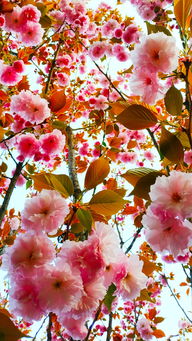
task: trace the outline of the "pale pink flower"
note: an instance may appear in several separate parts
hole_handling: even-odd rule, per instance
[[[21,20],[21,14],[22,8],[18,6],[16,6],[12,12],[5,13],[5,30],[15,33],[13,32],[20,32],[22,23]]]
[[[96,104],[95,102],[94,108],[97,110],[104,110],[108,108],[108,103],[107,105],[106,97],[102,95],[99,95],[96,99]]]
[[[138,320],[136,327],[137,325],[137,330],[140,334],[140,335],[142,338],[143,339],[147,341],[147,340],[151,340],[153,337],[153,330],[150,325],[150,321],[148,320],[144,317],[142,318],[140,318],[139,321]]]
[[[117,57],[118,61],[122,62],[126,62],[128,60],[129,56],[127,52],[126,51],[122,51],[124,52],[121,52],[117,54],[116,55],[116,59]]]
[[[112,37],[113,33],[113,32],[119,25],[117,21],[113,19],[108,20],[102,27],[101,30],[102,34],[108,37]]]
[[[85,326],[85,319],[81,318],[76,319],[71,317],[70,314],[62,314],[64,315],[60,315],[58,319],[62,326],[66,328],[69,334],[73,339],[78,340],[84,340],[88,332],[86,327]]]
[[[150,192],[149,194],[152,201],[154,203],[172,211],[176,216],[180,216],[184,218],[192,216],[192,209],[191,211],[192,203],[192,174],[188,173],[184,173],[179,171],[171,171],[168,177],[164,175],[157,177],[155,184],[150,187]]]
[[[82,282],[79,272],[75,269],[71,270],[68,264],[59,262],[54,265],[48,265],[42,269],[39,273],[38,282],[39,296],[38,296],[41,307],[48,312],[51,311],[59,314],[70,311],[77,304],[83,293],[83,289]]]
[[[57,154],[61,152],[62,152],[63,149],[65,144],[65,137],[61,132],[60,130],[56,129],[54,129],[53,132],[42,135],[42,136],[40,139],[41,148],[44,150],[42,151],[48,154],[48,155],[53,154]]]
[[[138,297],[141,289],[145,288],[146,284],[148,278],[146,277],[142,271],[143,263],[144,262],[140,261],[138,256],[136,255],[131,255],[127,260],[127,264],[125,264],[126,268],[126,274],[120,281],[117,285],[117,288],[119,293],[122,297],[122,298],[126,300],[129,299],[133,299]]]
[[[22,90],[19,94],[11,96],[11,100],[10,107],[11,113],[15,113],[19,115],[27,121],[28,121],[33,124],[38,124],[42,122],[51,115],[50,110],[48,106],[48,101],[43,98],[36,94],[36,95],[31,92],[28,90]]]
[[[188,221],[183,221],[179,219],[171,209],[157,205],[152,204],[147,210],[147,212],[142,219],[142,223],[145,228],[145,237],[147,241],[155,251],[161,252],[168,251],[175,257],[179,255],[182,255],[191,244],[192,242],[192,224]]]
[[[5,253],[3,257],[3,268],[8,271],[10,275],[19,274],[23,274],[31,276],[36,269],[41,266],[52,261],[55,255],[55,251],[53,243],[49,239],[45,234],[35,234],[26,232],[28,233],[18,235],[13,245],[7,248]]]
[[[192,151],[191,150],[189,151],[185,151],[184,156],[184,162],[190,165],[192,165]]]
[[[145,20],[148,20],[146,21],[152,20],[156,17],[157,13],[155,13],[154,9],[150,8],[149,3],[144,4],[146,3],[142,4],[143,5],[139,6],[139,13],[141,17]]]
[[[90,282],[102,274],[104,270],[104,260],[101,251],[99,243],[98,238],[92,239],[94,238],[89,238],[88,240],[83,242],[67,241],[64,243],[59,254],[59,258],[64,262],[70,264],[72,268],[75,268],[79,270],[84,283]]]
[[[143,38],[139,44],[137,44],[132,54],[133,64],[137,67],[141,68],[144,66],[152,72],[163,72],[167,73],[172,71],[177,68],[178,58],[178,49],[176,45],[176,40],[172,36],[168,36],[161,32],[153,33]]]
[[[149,69],[143,68],[138,68],[133,71],[133,73],[129,79],[129,86],[131,91],[133,95],[137,95],[141,96],[143,101],[148,104],[153,104],[158,100],[164,96],[165,91],[160,83],[156,73],[152,72],[151,73]]]
[[[154,154],[150,151],[145,151],[144,154],[144,156],[147,160],[152,161],[154,160]]]
[[[26,229],[38,232],[44,231],[48,233],[51,232],[56,232],[59,226],[63,224],[65,218],[69,212],[69,209],[66,201],[57,191],[53,190],[49,190],[43,189],[39,194],[31,198],[26,200],[23,212],[21,212],[22,222]]]
[[[93,44],[89,50],[89,53],[91,57],[93,60],[96,59],[103,57],[106,51],[106,47],[104,43],[102,42],[97,42]]]
[[[28,21],[24,26],[22,30],[19,33],[19,38],[23,44],[23,45],[28,46],[34,46],[40,44],[42,41],[44,31],[40,24],[32,21]]]
[[[40,320],[45,313],[45,311],[40,307],[38,299],[38,282],[37,278],[31,278],[27,279],[22,277],[15,281],[14,279],[14,284],[11,288],[9,293],[10,297],[9,304],[10,302],[10,311],[17,316],[21,316],[26,321],[31,322],[35,320],[37,321]]]

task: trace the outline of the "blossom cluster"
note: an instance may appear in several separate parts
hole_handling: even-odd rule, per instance
[[[169,73],[177,68],[178,58],[178,54],[179,52],[177,47],[175,38],[168,36],[161,32],[149,34],[147,37],[142,38],[139,44],[136,45],[134,50],[131,55],[132,60],[134,66],[133,73],[129,80],[129,85],[133,95],[137,95],[142,96],[143,101],[149,104],[153,104],[159,99],[163,97],[165,90],[163,92],[163,88],[159,80],[158,75],[159,72],[164,73]]]
[[[131,0],[131,3],[136,7],[139,14],[142,18],[143,19],[149,21],[154,19],[161,13],[162,9],[163,9],[173,1],[171,0],[160,0],[162,1],[156,0],[150,0],[152,1],[144,0]]]
[[[6,252],[3,257],[3,268],[8,270],[11,284],[10,291],[10,310],[28,321],[38,320],[45,314],[51,311],[57,314],[59,321],[73,338],[83,339],[88,334],[84,324],[95,312],[98,307],[99,303],[103,299],[110,284],[114,283],[116,287],[116,294],[126,300],[136,298],[141,290],[146,284],[147,278],[142,271],[143,263],[137,255],[132,255],[128,258],[119,247],[119,241],[112,227],[103,223],[96,223],[87,240],[78,242],[68,240],[63,243],[60,251],[56,254],[53,243],[47,237],[46,232],[54,232],[63,223],[68,211],[68,206],[65,199],[56,191],[44,190],[39,194],[27,200],[21,216],[22,225],[26,232],[19,234],[13,245]]]
[[[14,8],[12,12],[5,13],[4,20],[5,20],[3,28],[8,32],[12,33],[17,34],[18,38],[22,43],[25,46],[34,46],[40,43],[41,43],[44,32],[44,31],[39,22],[41,16],[41,12],[37,9],[37,7],[31,4],[21,7],[18,6],[14,7]]]
[[[151,186],[151,189],[149,194],[152,202],[142,220],[144,227],[146,227],[145,234],[146,239],[155,251],[162,252],[167,251],[175,257],[186,254],[188,248],[192,243],[192,223],[187,219],[192,218],[192,174],[178,171],[171,171],[169,176],[162,175],[161,177],[157,177],[155,184]]]

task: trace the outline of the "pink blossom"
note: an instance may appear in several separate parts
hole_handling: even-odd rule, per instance
[[[77,319],[73,318],[68,314],[64,314],[61,316],[59,316],[59,321],[61,324],[61,325],[65,327],[72,338],[78,340],[84,340],[87,334],[87,329],[85,326],[85,321],[83,318],[79,318]]]
[[[153,337],[153,330],[150,325],[150,321],[145,318],[144,316],[142,319],[141,317],[137,323],[137,329],[140,334],[140,335],[143,339],[147,341],[147,340],[151,340]]]
[[[22,77],[20,73],[19,73],[15,70],[14,66],[4,65],[0,60],[0,83],[6,86],[13,86],[17,84],[17,83],[21,81]]]
[[[104,269],[104,262],[103,255],[101,252],[100,246],[98,238],[90,238],[86,241],[82,242],[66,241],[63,245],[59,254],[59,258],[64,262],[70,264],[71,267],[79,270],[84,284],[93,280],[103,273]]]
[[[58,73],[57,76],[58,80],[58,84],[61,86],[66,86],[68,85],[70,80],[68,75],[64,73]]]
[[[150,151],[145,151],[144,154],[144,156],[147,160],[152,161],[154,160],[154,154]]]
[[[153,104],[158,100],[164,96],[165,91],[160,83],[156,73],[150,72],[150,69],[146,69],[145,67],[143,68],[138,68],[133,71],[133,73],[129,79],[129,86],[131,90],[133,95],[140,95],[145,103],[152,104]]]
[[[104,43],[102,42],[97,42],[93,44],[89,50],[89,53],[92,59],[97,59],[103,57],[106,51],[106,47]]]
[[[22,30],[20,31],[19,38],[25,46],[34,46],[40,44],[42,40],[44,32],[40,24],[32,21],[28,21],[24,26]]]
[[[23,61],[24,60],[18,60],[13,63],[13,67],[17,73],[23,73],[25,69],[25,65]]]
[[[61,152],[62,152],[63,149],[65,144],[65,137],[61,132],[60,130],[56,129],[54,129],[53,132],[42,135],[42,136],[40,139],[41,149],[42,147],[43,151],[49,155],[53,154],[57,154]]]
[[[184,162],[190,165],[192,165],[192,151],[191,150],[189,151],[185,151],[184,156]]]
[[[116,28],[113,33],[114,34],[114,38],[115,36],[118,40],[119,39],[122,37],[123,33],[123,32],[121,28]]]
[[[87,143],[83,143],[83,144],[79,149],[79,154],[83,156],[84,156],[88,155],[89,149],[89,144]]]
[[[20,155],[20,161],[24,160],[26,157],[30,157],[34,156],[37,151],[38,153],[39,147],[39,142],[35,137],[33,134],[27,133],[29,134],[21,135],[17,140],[17,150],[19,151]]]
[[[126,51],[122,51],[124,52],[121,52],[117,54],[116,53],[116,58],[121,62],[126,62],[127,61],[129,56],[127,52]]]
[[[69,56],[71,55],[65,55],[61,56],[58,56],[57,60],[56,61],[57,65],[60,67],[70,67],[70,65],[72,61],[71,57]]]
[[[98,110],[104,110],[108,108],[108,103],[107,105],[106,97],[102,95],[99,95],[96,99],[96,104],[95,102],[94,108]]]
[[[3,27],[5,23],[5,19],[3,15],[0,15],[0,27]]]
[[[21,28],[21,11],[22,11],[21,7],[17,6],[15,6],[13,11],[9,13],[9,12],[5,14],[5,28],[6,30],[14,33],[15,32],[20,32]]]
[[[118,26],[118,22],[116,21],[117,20],[112,19],[108,20],[102,27],[101,30],[102,34],[108,37],[112,37],[113,33],[113,32],[117,27]]]
[[[130,44],[134,42],[138,39],[138,29],[135,25],[131,25],[127,27],[123,34],[122,38],[125,43]]]
[[[38,124],[42,122],[51,115],[50,110],[48,106],[48,102],[43,98],[41,98],[38,94],[34,95],[33,93],[28,90],[22,90],[20,93],[11,97],[10,109],[12,113],[15,113],[19,115],[27,121],[28,121],[33,124]]]
[[[38,283],[37,278],[34,278],[30,277],[30,279],[22,278],[22,277],[18,279],[20,280],[14,281],[14,285],[11,287],[10,292],[10,311],[17,316],[21,316],[27,321],[31,322],[34,320],[40,320],[41,318],[45,313],[45,311],[40,307],[38,299]]]
[[[24,24],[28,21],[30,21],[38,23],[40,19],[41,15],[41,12],[33,5],[32,4],[28,4],[28,5],[22,7],[20,15],[21,22]]]
[[[30,275],[34,273],[35,269],[53,260],[55,253],[54,246],[52,242],[48,238],[45,234],[35,234],[26,232],[28,233],[18,235],[13,245],[13,246],[7,248],[5,253],[3,257],[3,268],[7,270],[12,275],[16,274],[20,274]]]
[[[57,191],[53,190],[49,190],[43,189],[39,194],[31,198],[26,200],[23,212],[21,212],[22,222],[26,229],[38,232],[44,231],[48,233],[57,231],[59,226],[64,223],[65,218],[69,212],[68,206],[66,201]]]
[[[176,216],[180,216],[184,218],[192,216],[191,206],[192,204],[192,174],[188,173],[183,173],[179,171],[171,171],[168,177],[164,175],[160,177],[157,177],[155,184],[151,186],[149,195],[151,199],[154,203],[163,207],[167,209],[171,209],[172,213],[176,215]]]
[[[50,265],[45,267],[39,272],[38,283],[39,294],[38,297],[41,307],[48,312],[51,311],[60,314],[71,310],[78,302],[81,297],[83,292],[83,288],[81,278],[77,270],[75,269],[72,271],[67,263],[63,264],[57,262],[56,265]]]
[[[137,156],[135,152],[122,152],[118,154],[118,160],[119,158],[122,162],[126,163],[128,162],[133,163],[137,160]]]
[[[139,7],[139,13],[141,17],[145,20],[150,21],[148,20],[152,20],[156,17],[157,13],[155,13],[154,9],[150,8],[149,4],[147,3],[148,4],[143,4],[140,6]]]
[[[140,68],[145,67],[153,72],[163,72],[167,73],[172,71],[177,68],[178,56],[178,50],[175,39],[171,36],[168,36],[161,32],[157,32],[159,33],[154,33],[150,34],[146,37],[143,38],[139,44],[137,44],[132,54],[132,59],[135,66]]]
[[[143,263],[144,262],[140,261],[138,256],[136,255],[131,255],[127,260],[127,264],[125,264],[126,268],[126,274],[120,281],[117,286],[119,292],[123,299],[132,299],[136,298],[139,294],[141,289],[142,289],[146,286],[147,278],[142,271]]]
[[[179,255],[182,255],[191,244],[192,240],[192,224],[188,221],[183,221],[178,218],[171,209],[165,208],[159,205],[157,206],[152,204],[148,209],[142,220],[143,225],[146,229],[145,230],[145,236],[147,241],[155,251],[163,252],[168,251],[175,257]]]

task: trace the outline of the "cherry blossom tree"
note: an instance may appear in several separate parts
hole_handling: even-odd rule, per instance
[[[188,340],[192,331],[192,318],[190,309],[186,308],[183,300],[190,295],[192,284],[192,102],[191,94],[192,84],[191,50],[192,38],[192,0],[186,0],[118,0],[113,4],[101,2],[94,10],[89,1],[79,0],[11,0],[0,0],[0,145],[1,150],[0,181],[1,206],[0,211],[0,266],[6,277],[0,300],[0,340],[17,340],[34,335],[32,341],[39,340],[44,327],[47,341],[72,340],[140,341],[162,339]],[[161,314],[161,307],[166,306],[165,287],[183,316],[170,336],[160,324],[166,319]],[[170,265],[180,266],[180,272],[164,271]],[[23,203],[19,196],[17,187],[25,191]],[[20,209],[15,208],[12,198],[21,202]],[[136,17],[129,16],[129,8],[135,8]],[[35,321],[41,321],[34,334]],[[180,289],[175,289],[178,281]]]

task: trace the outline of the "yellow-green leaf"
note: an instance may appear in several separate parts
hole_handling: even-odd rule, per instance
[[[147,289],[142,289],[140,292],[140,296],[136,298],[138,299],[135,300],[143,301],[147,301],[155,303],[154,302],[156,301],[150,297],[148,292]]]
[[[157,118],[155,112],[144,106],[140,104],[131,104],[120,113],[117,117],[117,121],[123,125],[127,128],[131,130],[138,130],[152,127],[153,126],[157,123]]]
[[[109,161],[107,158],[101,157],[92,162],[88,168],[86,173],[84,186],[85,186],[86,189],[90,189],[95,187],[99,184],[102,183],[109,173],[110,169],[109,165]]]
[[[174,134],[162,127],[162,129],[160,141],[160,151],[162,154],[164,156],[169,160],[172,162],[176,163],[184,161],[183,160],[184,154],[183,147],[180,141]]]
[[[2,312],[0,312],[0,340],[3,341],[16,341],[21,338],[25,337],[29,337],[20,331],[14,324],[7,315]]]
[[[136,168],[128,170],[127,172],[121,175],[124,179],[125,179],[133,186],[135,186],[139,179],[146,175],[152,173],[157,172],[159,172],[152,169],[143,167],[139,167],[141,168]]]
[[[182,28],[185,30],[188,17],[190,15],[192,8],[192,0],[174,0],[174,13],[177,21],[181,27]]]
[[[75,234],[78,234],[83,232],[85,231],[85,227],[80,223],[75,223],[71,225],[70,233],[71,232]]]
[[[154,25],[153,25],[147,21],[144,23],[146,23],[148,34],[162,32],[167,35],[170,36],[171,36],[171,32],[164,26],[156,25],[158,24]]]
[[[93,222],[92,216],[89,210],[81,209],[83,208],[78,208],[77,212],[76,213],[77,217],[79,220],[81,224],[82,225],[84,226],[86,230],[90,231],[92,226],[92,220]]]
[[[164,100],[166,109],[169,113],[169,114],[174,115],[180,115],[182,111],[183,102],[183,98],[181,93],[174,85],[170,87],[165,96]]]
[[[90,208],[99,214],[101,214],[105,216],[110,216],[117,213],[117,212],[123,208],[123,207],[127,202],[127,200],[125,200],[119,195],[115,192],[111,190],[104,190],[99,192],[94,195],[89,203]]]
[[[43,189],[49,189],[58,191],[61,194],[65,197],[71,196],[74,192],[74,188],[72,182],[68,176],[63,174],[41,173],[43,174],[40,174],[30,175],[34,182],[34,188],[39,191]]]

